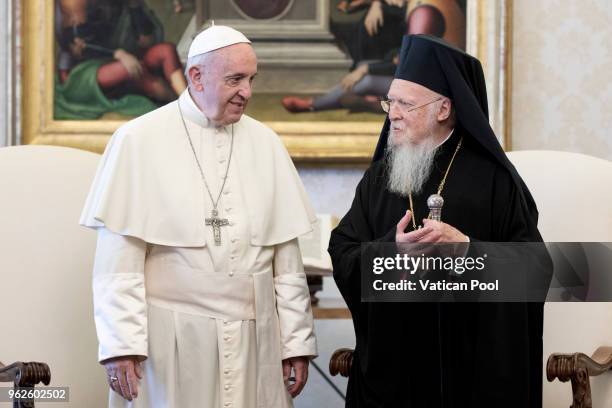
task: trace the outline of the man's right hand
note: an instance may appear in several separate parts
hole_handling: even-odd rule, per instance
[[[469,238],[458,230],[450,225],[441,222],[428,219],[423,219],[423,226],[416,230],[408,232],[404,232],[409,225],[412,218],[412,212],[408,210],[396,226],[396,233],[395,240],[398,245],[400,252],[412,255],[424,254],[430,256],[454,257],[461,256],[465,256],[469,247]],[[437,243],[446,245],[435,245]]]
[[[424,237],[428,234],[433,231],[432,227],[428,226],[406,233],[405,231],[409,224],[412,217],[411,211],[406,211],[405,215],[401,218],[396,227],[396,234],[395,239],[396,243],[415,243],[420,241]]]
[[[105,367],[109,384],[112,390],[116,392],[124,398],[130,401],[138,396],[139,379],[142,379],[143,374],[140,360],[138,356],[122,356],[106,360],[102,363]]]

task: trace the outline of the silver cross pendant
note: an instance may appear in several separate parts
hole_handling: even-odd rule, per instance
[[[214,240],[216,246],[221,246],[221,226],[225,226],[229,225],[228,219],[223,219],[218,217],[218,212],[216,209],[212,209],[212,218],[205,218],[205,225],[212,226],[213,230]]]

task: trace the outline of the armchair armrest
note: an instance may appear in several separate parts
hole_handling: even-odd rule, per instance
[[[566,354],[555,353],[550,355],[547,362],[547,378],[550,383],[557,378],[562,382],[572,381],[573,402],[570,408],[592,408],[592,402],[590,384],[590,376],[597,376],[612,369],[612,347],[599,347],[590,357],[582,353]]]
[[[331,375],[335,376],[339,374],[344,377],[348,377],[352,366],[353,356],[354,350],[347,348],[342,348],[335,351],[330,358],[329,369]]]
[[[15,390],[32,387],[41,382],[45,385],[50,384],[50,370],[47,364],[35,362],[18,362],[5,366],[0,361],[0,382],[13,382]],[[13,402],[13,408],[27,408],[34,407],[34,401],[22,399]]]

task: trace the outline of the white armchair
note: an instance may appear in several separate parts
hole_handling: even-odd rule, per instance
[[[539,229],[546,242],[612,242],[612,162],[581,154],[551,151],[519,151],[507,153],[529,188],[539,208]],[[573,354],[577,352],[589,353],[603,346],[612,346],[612,303],[547,303],[545,307],[544,332],[544,360],[553,353],[564,353]],[[612,372],[591,378],[592,407],[612,407]],[[544,378],[544,408],[554,408],[567,406],[572,394],[568,386],[557,381],[549,382]],[[580,406],[580,383],[576,386],[572,408],[586,408],[591,407],[586,394]],[[609,360],[612,356],[611,349],[600,349],[596,359]],[[590,286],[598,285],[596,281],[591,281]]]
[[[95,233],[78,226],[79,215],[99,161],[99,155],[75,149],[45,146],[0,147],[0,328],[0,360],[6,364],[18,361],[39,361],[47,363],[51,372],[51,386],[69,387],[69,404],[54,403],[56,407],[102,407],[107,405],[107,387],[103,368],[97,363],[97,342],[93,319],[91,279],[93,256],[95,248]],[[0,403],[0,407],[9,407],[11,403]]]

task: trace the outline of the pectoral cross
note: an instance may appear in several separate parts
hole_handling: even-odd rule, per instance
[[[216,209],[212,209],[212,218],[205,218],[205,225],[212,226],[213,230],[214,239],[215,245],[220,246],[221,244],[221,231],[220,227],[229,225],[228,219],[224,219],[218,218],[218,212]]]

